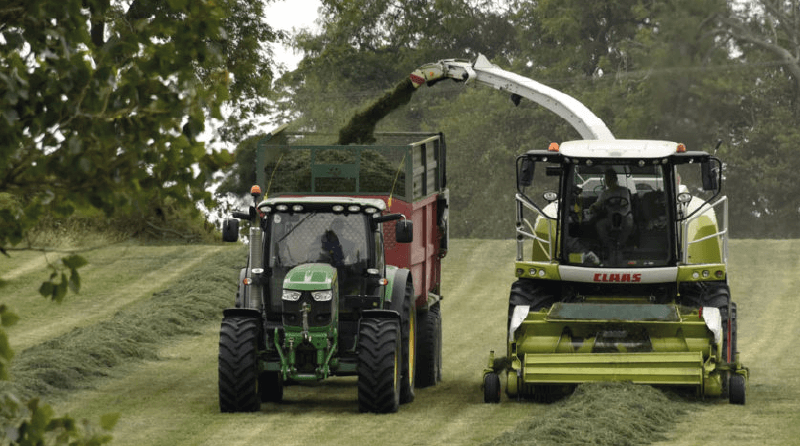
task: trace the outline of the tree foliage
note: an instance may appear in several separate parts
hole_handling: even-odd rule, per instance
[[[199,139],[209,118],[221,121],[220,138],[237,143],[251,128],[253,119],[269,110],[273,66],[269,44],[284,37],[264,23],[264,4],[272,0],[130,0],[8,0],[0,8],[0,160],[0,253],[7,255],[15,249],[31,249],[25,238],[36,224],[80,213],[95,215],[98,209],[108,216],[139,215],[146,218],[166,204],[179,203],[183,213],[197,213],[196,203],[212,204],[212,195],[206,190],[213,174],[231,160],[228,153],[210,149]],[[11,398],[2,403],[4,420],[16,427],[4,430],[6,440],[21,444],[102,444],[108,441],[105,434],[83,436],[70,418],[53,418],[50,409],[35,402],[14,405]],[[51,276],[38,289],[42,295],[59,302],[69,291],[79,292],[81,284],[78,271],[87,261],[75,253],[53,264]],[[0,326],[0,378],[7,378],[8,363],[14,355]],[[6,327],[17,318],[9,308],[0,305],[0,322]],[[233,111],[226,118],[221,112],[223,105]]]

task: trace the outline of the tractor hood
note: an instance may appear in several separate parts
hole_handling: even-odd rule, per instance
[[[324,290],[332,289],[336,281],[337,275],[337,269],[328,264],[320,263],[310,263],[299,265],[288,272],[283,283],[283,288],[287,290],[303,291]]]

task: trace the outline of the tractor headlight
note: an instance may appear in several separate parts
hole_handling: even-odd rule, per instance
[[[282,299],[286,301],[298,301],[301,296],[301,292],[298,291],[284,290],[282,295]]]
[[[328,290],[324,291],[316,291],[311,293],[314,300],[319,302],[330,301],[332,298],[332,290]]]

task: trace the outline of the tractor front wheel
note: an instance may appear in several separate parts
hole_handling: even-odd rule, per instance
[[[402,354],[400,325],[396,319],[386,319],[364,318],[360,322],[358,345],[358,400],[360,412],[392,413],[397,411],[400,403],[401,369]]]
[[[220,332],[218,366],[219,402],[221,412],[257,412],[260,408],[257,354],[258,337],[260,330],[260,322],[257,318],[247,317],[229,317],[222,320]]]

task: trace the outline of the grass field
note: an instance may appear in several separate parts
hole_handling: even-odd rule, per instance
[[[82,293],[70,296],[59,306],[37,295],[38,284],[49,276],[45,266],[56,257],[37,253],[15,253],[12,258],[0,258],[0,276],[10,283],[2,292],[2,302],[13,307],[22,320],[7,331],[17,353],[12,370],[20,387],[35,389],[60,412],[96,421],[103,413],[120,412],[113,445],[124,445],[377,444],[584,444],[632,444],[686,445],[715,443],[738,444],[794,444],[800,436],[800,384],[794,370],[800,362],[793,341],[800,336],[800,302],[794,294],[800,275],[800,241],[735,240],[731,245],[730,279],[733,295],[739,306],[739,348],[751,374],[746,406],[733,406],[724,401],[697,401],[647,393],[655,389],[607,387],[591,388],[555,404],[521,403],[504,399],[500,405],[483,404],[480,378],[490,350],[503,351],[507,296],[513,273],[514,243],[507,240],[454,240],[443,266],[443,300],[444,381],[434,388],[418,389],[416,401],[389,415],[358,414],[355,378],[335,378],[313,386],[289,386],[282,404],[267,403],[256,414],[220,414],[217,403],[217,345],[221,310],[232,303],[236,276],[246,257],[241,247],[225,245],[153,246],[119,245],[88,252],[89,265],[82,269]],[[610,412],[616,407],[646,416],[616,421]],[[618,396],[627,391],[645,399],[634,404]],[[572,413],[582,429],[565,423]]]

